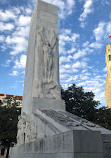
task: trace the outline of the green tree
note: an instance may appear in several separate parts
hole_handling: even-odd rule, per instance
[[[84,92],[84,89],[82,87],[78,87],[74,84],[71,86],[67,88],[69,89],[64,90],[63,88],[62,91],[62,97],[65,101],[66,105],[66,109],[67,111],[84,118],[90,121],[94,121],[93,122],[96,120],[96,108],[100,103],[99,101],[95,101],[94,99],[94,95],[95,96],[93,92]]]
[[[7,149],[7,153],[8,153],[10,146],[13,144],[11,143],[16,143],[17,129],[18,115],[20,115],[21,109],[17,109],[14,105],[14,107],[0,107],[0,141],[3,146],[7,148],[9,148]]]
[[[0,100],[0,107],[3,103],[2,100]]]
[[[111,109],[109,109],[106,107],[102,107],[98,109],[97,108],[96,115],[96,119],[95,123],[101,125],[101,126],[111,130]]]

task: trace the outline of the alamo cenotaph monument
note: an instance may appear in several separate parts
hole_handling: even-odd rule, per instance
[[[30,28],[28,48],[26,68],[24,85],[23,104],[22,109],[21,116],[19,116],[18,128],[17,141],[17,145],[12,148],[11,158],[111,158],[111,131],[77,116],[70,113],[65,110],[65,102],[61,98],[61,90],[59,80],[59,51],[58,28],[58,8],[55,6],[42,1],[38,0],[35,6],[31,21]]]

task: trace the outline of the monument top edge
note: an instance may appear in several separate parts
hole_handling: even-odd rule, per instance
[[[58,6],[54,4],[49,3],[43,0],[37,0],[37,3],[41,2],[48,5],[55,7],[58,9]]]

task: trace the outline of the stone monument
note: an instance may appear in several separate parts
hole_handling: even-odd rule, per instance
[[[19,117],[18,128],[17,140],[17,144],[12,150],[11,154],[11,158],[31,158],[35,157],[40,158],[97,158],[111,158],[111,140],[111,131],[97,125],[79,117],[75,115],[69,113],[65,111],[65,104],[61,97],[61,92],[59,80],[59,64],[58,29],[58,8],[55,6],[44,2],[40,0],[38,0],[35,7],[30,25],[30,29],[28,49],[26,69],[24,87],[23,104],[21,116]]]
[[[105,93],[106,103],[108,108],[111,108],[111,44],[110,44],[106,46],[106,54],[105,58],[106,60],[107,74],[106,78]]]
[[[42,108],[44,106],[49,108],[49,107],[53,106],[53,108],[58,109],[65,110],[65,105],[63,101],[61,99],[61,90],[59,80],[59,56],[58,35],[58,8],[52,5],[50,5],[39,0],[38,0],[34,10],[33,15],[31,20],[29,38],[28,50],[27,57],[26,70],[24,86],[23,103],[22,112],[26,112],[24,113],[29,114],[32,112],[32,106],[36,101],[36,107],[38,106]]]
[[[34,138],[35,138],[36,132],[34,125],[35,126],[33,119],[33,111],[36,111],[36,109],[44,109],[51,108],[59,110],[65,110],[65,104],[63,100],[61,98],[61,90],[59,80],[59,56],[58,35],[58,9],[57,7],[41,1],[42,0],[38,0],[33,13],[30,26],[29,39],[27,55],[26,69],[24,85],[23,103],[21,116],[19,117],[18,130],[18,136],[17,134],[18,144],[20,144],[29,141]],[[32,121],[33,123],[34,135],[32,136],[31,128],[32,126]]]

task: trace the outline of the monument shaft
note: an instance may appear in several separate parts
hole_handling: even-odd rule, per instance
[[[61,100],[61,94],[59,80],[59,57],[58,36],[58,9],[57,7],[39,0],[38,0],[35,8],[33,14],[30,26],[29,40],[28,47],[27,59],[26,68],[25,79],[24,86],[23,103],[22,112],[29,113],[31,112],[31,108],[33,98],[44,98],[56,100]]]

